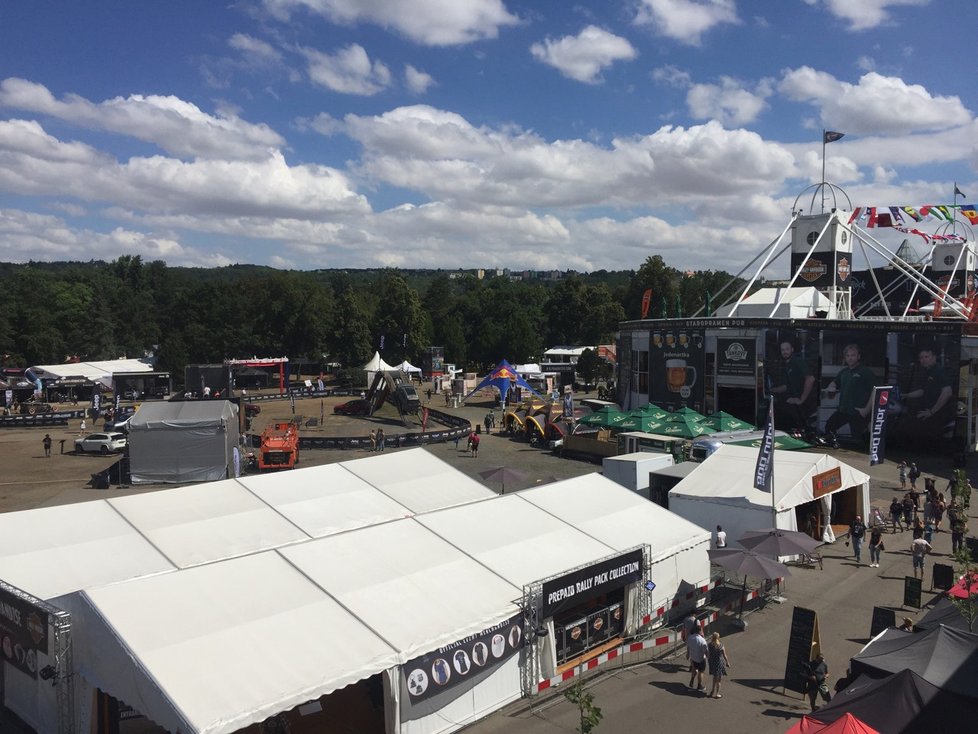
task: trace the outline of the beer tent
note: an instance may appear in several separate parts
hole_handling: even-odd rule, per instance
[[[832,495],[839,495],[835,522],[847,524],[856,513],[865,519],[870,508],[869,489],[869,475],[827,454],[793,451],[775,451],[773,462],[773,495],[753,488],[754,472],[758,452],[755,448],[724,444],[705,460],[702,465],[669,491],[669,510],[701,527],[714,528],[721,524],[731,540],[741,537],[746,531],[774,527],[789,530],[800,530],[796,509],[816,499],[816,484],[826,482],[820,486],[837,486],[819,497],[825,517],[830,514]],[[835,539],[830,524],[826,524],[822,540],[829,543]]]

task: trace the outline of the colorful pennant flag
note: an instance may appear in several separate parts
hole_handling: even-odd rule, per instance
[[[960,211],[963,216],[967,218],[972,225],[978,225],[978,212],[974,204],[964,204],[960,206]]]
[[[965,194],[960,190],[956,184],[955,183],[954,189],[954,193],[955,197],[959,196],[963,198],[967,198]]]

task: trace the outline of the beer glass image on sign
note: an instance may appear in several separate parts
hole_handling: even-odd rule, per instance
[[[670,392],[679,393],[684,386],[692,386],[696,383],[697,372],[695,368],[687,365],[686,360],[682,359],[669,359],[665,361],[667,386]]]

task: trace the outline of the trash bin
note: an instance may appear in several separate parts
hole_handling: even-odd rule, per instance
[[[481,426],[480,424],[476,424],[475,429],[475,433],[478,435],[482,434],[481,433]]]

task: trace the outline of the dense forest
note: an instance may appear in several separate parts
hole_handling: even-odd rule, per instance
[[[228,358],[274,355],[359,366],[383,345],[382,354],[387,362],[418,361],[428,345],[444,346],[446,360],[477,370],[505,357],[514,362],[535,361],[548,346],[611,343],[620,321],[641,317],[642,293],[653,290],[648,317],[692,315],[731,278],[727,273],[706,271],[685,274],[667,266],[660,256],[649,257],[637,271],[479,276],[470,271],[366,270],[281,271],[257,266],[233,266],[215,269],[173,268],[160,261],[144,263],[139,256],[123,256],[112,262],[0,264],[0,352],[5,366],[58,363],[73,355],[87,361],[155,353],[158,367],[179,376],[188,363],[216,363]]]

